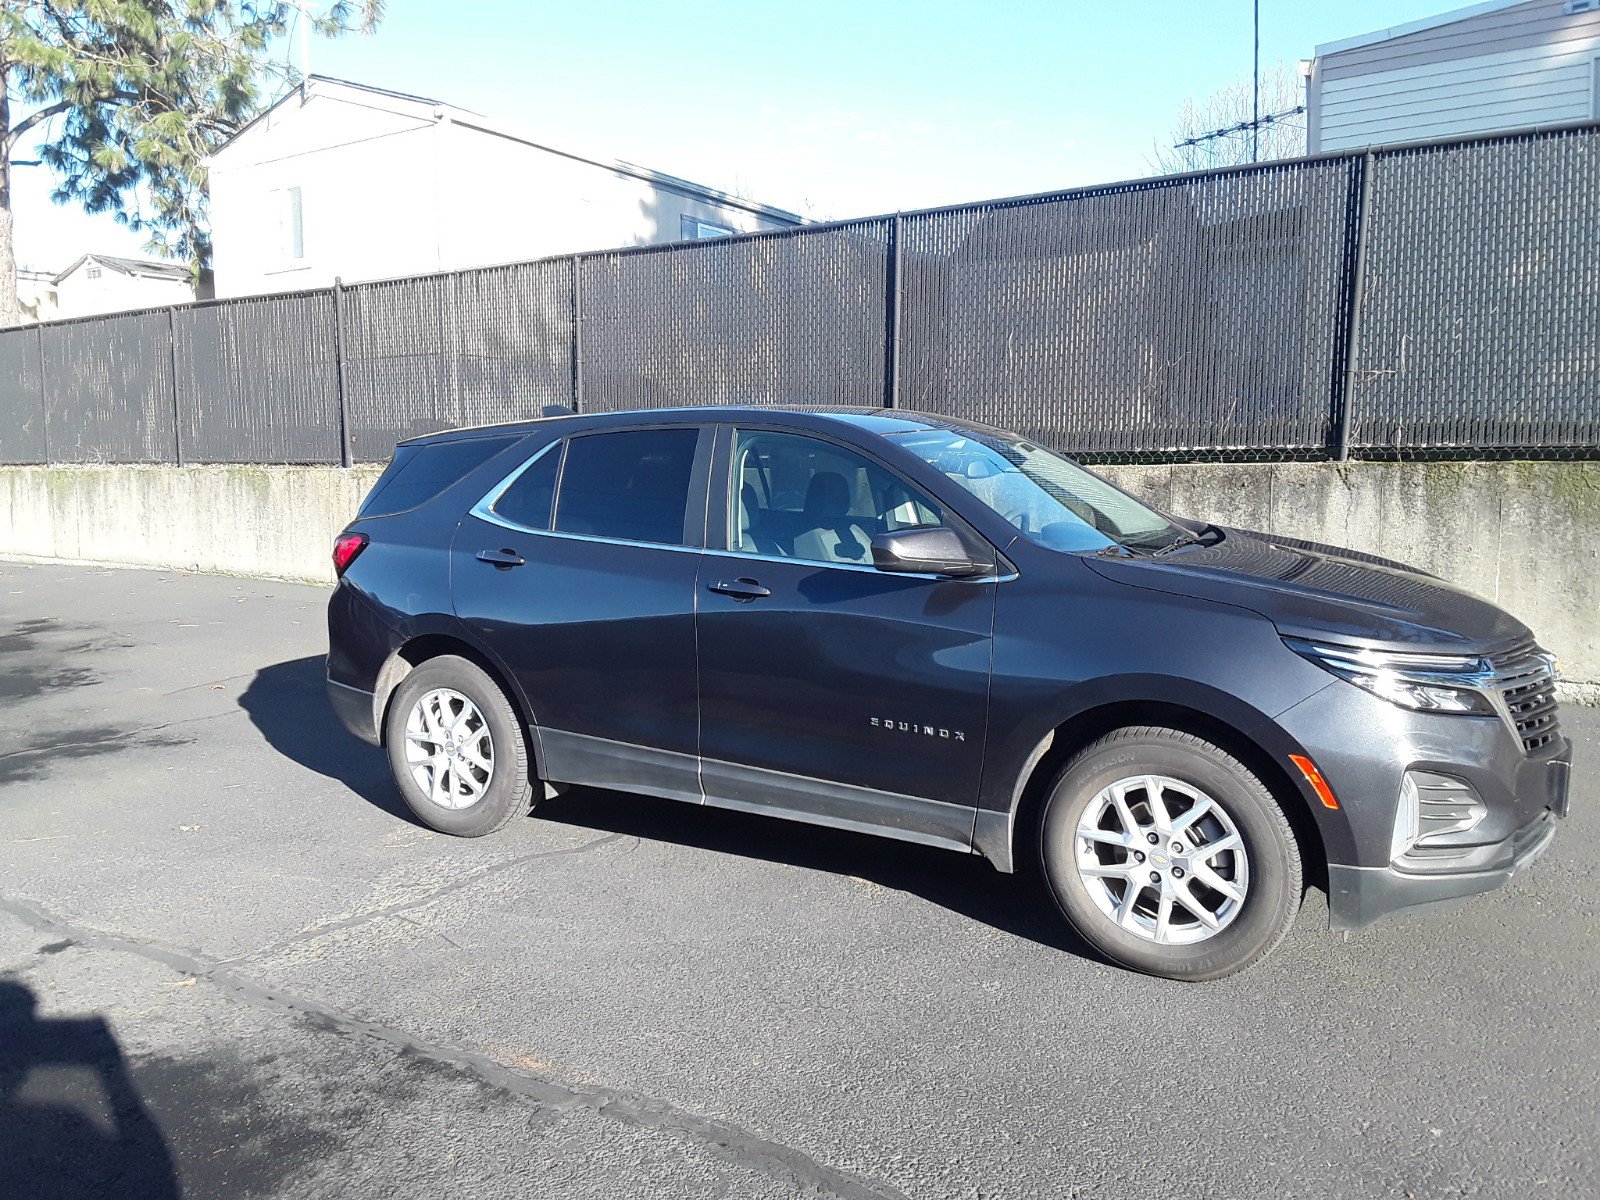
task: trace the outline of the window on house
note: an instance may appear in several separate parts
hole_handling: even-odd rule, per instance
[[[277,240],[280,259],[294,264],[304,259],[303,209],[302,188],[297,186],[278,190],[273,193],[277,226]]]
[[[736,231],[731,227],[686,214],[681,216],[681,236],[685,239],[704,239],[731,235]]]
[[[101,278],[102,272],[102,268],[96,265],[91,265],[86,268],[85,275],[88,280],[95,280]]]

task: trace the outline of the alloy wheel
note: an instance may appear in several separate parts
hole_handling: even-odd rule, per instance
[[[447,809],[464,809],[480,801],[494,776],[494,752],[492,736],[485,717],[471,700],[454,689],[438,688],[421,694],[407,717],[405,756],[413,780],[431,802]]]
[[[1235,822],[1219,801],[1192,785],[1160,774],[1122,778],[1098,791],[1085,810],[1074,836],[1074,861],[1081,880],[1097,908],[1121,929],[1159,945],[1182,945],[1202,942],[1216,936],[1237,918],[1250,892],[1250,866],[1247,851]]]

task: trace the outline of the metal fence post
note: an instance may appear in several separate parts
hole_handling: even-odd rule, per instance
[[[42,325],[36,323],[36,353],[38,365],[39,385],[39,395],[41,410],[41,434],[44,462],[51,462],[48,425],[49,412],[48,393],[46,377]]]
[[[581,279],[582,257],[576,255],[572,257],[571,292],[571,322],[572,330],[571,341],[572,373],[571,384],[574,413],[584,412],[584,395],[582,324],[582,290]]]
[[[901,217],[898,213],[890,218],[886,259],[885,338],[884,389],[884,408],[896,408],[899,403],[900,379],[899,331],[902,293],[902,276],[900,243]]]
[[[171,378],[172,415],[174,423],[174,435],[173,444],[175,465],[181,468],[184,464],[182,450],[182,444],[176,346],[175,319],[175,310],[169,306],[167,310],[167,320],[169,343],[169,366]]]
[[[1345,462],[1349,458],[1352,412],[1355,402],[1355,382],[1359,358],[1365,269],[1370,219],[1370,200],[1373,154],[1369,149],[1351,165],[1358,177],[1353,183],[1354,207],[1349,220],[1353,223],[1353,246],[1346,261],[1348,273],[1344,317],[1342,324],[1342,371],[1337,383],[1333,420],[1335,431],[1334,456],[1336,461]]]
[[[332,292],[335,330],[335,380],[338,409],[338,426],[340,445],[340,465],[347,468],[352,466],[352,456],[348,410],[348,392],[346,368],[347,358],[342,279],[336,276]]]

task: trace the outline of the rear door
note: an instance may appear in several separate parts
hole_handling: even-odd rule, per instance
[[[703,548],[710,437],[699,425],[658,425],[577,433],[533,454],[478,502],[457,531],[452,552],[452,590],[457,614],[514,674],[532,709],[546,777],[699,801],[694,610],[698,558]]]
[[[709,803],[754,808],[941,845],[970,846],[986,732],[995,583],[885,573],[872,567],[870,539],[887,530],[958,523],[939,504],[877,460],[831,439],[775,429],[748,428],[725,433],[713,474],[711,521],[716,543],[700,562],[699,615],[702,780]]]

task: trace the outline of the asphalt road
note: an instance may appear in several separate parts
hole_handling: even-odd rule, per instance
[[[1566,711],[1578,758],[1572,815],[1548,856],[1506,890],[1450,911],[1335,936],[1314,893],[1285,945],[1250,975],[1185,987],[1138,977],[1081,957],[1046,915],[1036,891],[975,858],[644,798],[576,790],[489,840],[437,837],[406,818],[379,755],[338,728],[321,692],[324,590],[224,578],[0,564],[0,1196],[752,1197],[1589,1196],[1600,1194],[1600,1047],[1595,1034],[1600,975],[1599,713]]]

